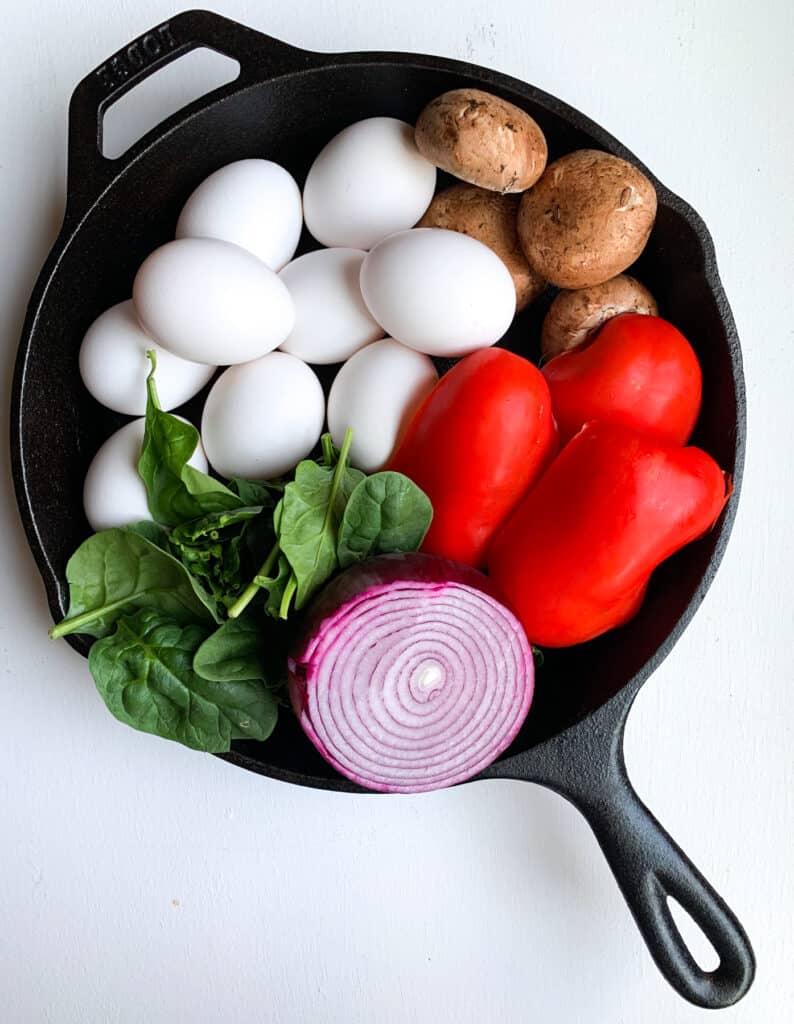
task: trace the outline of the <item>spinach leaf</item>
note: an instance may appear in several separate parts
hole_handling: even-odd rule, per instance
[[[268,649],[268,639],[264,623],[258,616],[249,613],[234,620],[227,620],[200,645],[193,659],[193,670],[207,680],[221,682],[233,682],[243,680],[260,679],[272,687],[282,682],[286,672],[286,658],[282,660],[280,650],[273,659],[273,652]]]
[[[433,513],[431,502],[424,492],[411,480],[402,474],[385,470],[360,481],[353,491],[345,508],[340,527],[337,552],[340,568],[345,568],[367,558],[386,553],[406,552],[418,550],[429,528]]]
[[[82,544],[68,562],[66,572],[70,590],[70,604],[66,619],[52,628],[49,634],[53,639],[76,632],[104,638],[120,617],[142,608],[154,608],[182,625],[196,622],[207,623],[218,621],[212,600],[179,561],[133,529],[112,528],[93,535]]]
[[[239,589],[241,582],[241,547],[243,532],[246,526],[259,516],[262,511],[260,505],[209,514],[176,527],[170,533],[170,543],[173,551],[186,567],[196,578],[200,579],[218,601],[225,604],[232,600],[229,596]]]
[[[363,473],[346,465],[352,434],[349,430],[336,464],[332,469],[307,459],[298,465],[294,481],[285,487],[277,529],[280,546],[292,569],[292,576],[285,588],[280,615],[286,618],[293,595],[296,609],[301,609],[338,567],[337,552],[337,536],[345,506],[355,486],[365,478]]]
[[[261,506],[265,508],[273,508],[284,489],[284,484],[276,481],[253,481],[235,477],[230,480],[229,488],[240,497],[246,506]]]
[[[366,474],[358,469],[345,465],[339,479],[339,488],[337,492],[334,510],[335,515],[341,520],[345,508],[353,492],[360,482],[366,479]]]
[[[274,618],[287,617],[281,615],[282,604],[285,600],[285,592],[292,575],[291,567],[285,555],[279,552],[275,574],[271,575],[258,574],[254,580],[255,585],[267,593],[265,608],[267,614]]]
[[[89,666],[98,690],[112,714],[121,721],[137,729],[180,742],[194,749],[211,752],[229,751],[232,739],[243,738],[265,740],[273,730],[277,715],[277,700],[259,680],[226,681],[222,682],[207,680],[193,670],[193,658],[208,634],[203,627],[194,624],[182,626],[152,609],[143,609],[131,617],[120,619],[114,634],[96,642],[89,652]]]
[[[144,520],[137,523],[128,525],[126,529],[148,540],[163,550],[168,551],[168,532],[163,527],[151,520]]]
[[[297,592],[296,607],[300,607],[309,597],[314,584],[319,585],[333,573],[337,565],[332,493],[335,471],[307,460],[298,465],[294,482],[285,489],[279,536],[280,546],[290,565],[294,579],[290,581],[290,598]]]
[[[156,360],[154,353],[150,351],[148,355],[152,365],[147,381],[147,400],[145,434],[138,469],[147,489],[149,508],[154,520],[168,526],[174,526],[208,513],[243,507],[244,501],[220,482],[188,465],[188,459],[194,454],[200,436],[194,427],[161,409],[154,379]]]

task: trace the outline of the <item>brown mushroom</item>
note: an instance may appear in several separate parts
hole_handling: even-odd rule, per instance
[[[568,154],[549,165],[537,184],[522,197],[518,216],[518,234],[524,252],[533,269],[550,282],[564,288],[581,288],[604,282],[625,270],[637,259],[647,242],[656,214],[657,201],[654,186],[640,170],[624,160],[602,151],[580,150]]]
[[[435,165],[464,181],[493,191],[505,193],[521,192],[534,184],[543,172],[547,159],[547,146],[543,132],[531,116],[514,104],[479,89],[466,88],[446,92],[432,101],[422,110],[416,123],[415,136],[417,146],[422,154]]]
[[[545,289],[545,283],[530,267],[519,245],[516,224],[519,196],[504,195],[470,184],[457,184],[437,194],[417,226],[441,228],[466,234],[490,247],[505,264],[512,277],[516,292],[516,310],[521,311]]]
[[[600,284],[581,289],[561,291],[552,302],[543,321],[541,336],[541,350],[544,361],[577,347],[610,318],[623,313],[630,312],[658,316],[658,308],[654,298],[645,286],[631,276],[622,274]]]

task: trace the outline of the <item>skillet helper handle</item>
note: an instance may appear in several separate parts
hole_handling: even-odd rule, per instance
[[[181,13],[144,33],[120,49],[79,83],[71,98],[69,109],[68,175],[69,212],[80,214],[99,196],[115,175],[125,158],[110,160],[102,155],[102,122],[104,113],[111,104],[161,68],[194,49],[205,47],[237,61],[241,67],[239,77],[226,88],[236,88],[256,78],[261,80],[263,68],[272,76],[306,66],[312,55],[210,11],[191,10]]]
[[[581,793],[572,798],[586,816],[607,859],[652,956],[663,975],[684,998],[701,1007],[715,1009],[728,1007],[738,1001],[749,989],[755,974],[755,959],[748,937],[735,915],[642,802],[628,780],[620,742],[613,754],[610,785],[602,789],[596,799],[590,800]],[[692,917],[712,944],[719,957],[719,966],[713,971],[705,971],[699,967],[686,945],[669,909],[667,896],[676,900]]]

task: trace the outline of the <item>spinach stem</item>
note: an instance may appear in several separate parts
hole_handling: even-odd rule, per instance
[[[324,461],[327,467],[331,467],[333,465],[334,457],[334,449],[333,442],[329,434],[326,433],[322,436],[321,441]]]
[[[289,609],[292,599],[297,588],[297,580],[293,572],[287,583],[284,591],[279,609],[279,618],[286,619],[289,613]]]
[[[228,618],[233,619],[239,617],[256,595],[260,588],[254,579],[246,588],[228,610]],[[280,546],[277,540],[256,575],[268,577],[280,553]]]
[[[327,530],[331,522],[332,517],[334,513],[336,498],[345,470],[350,448],[352,443],[353,433],[352,428],[348,428],[345,435],[342,446],[340,450],[338,461],[333,474],[324,524],[324,528]]]
[[[91,609],[75,616],[63,619],[49,630],[50,639],[57,639],[68,634],[81,631],[81,627],[90,623],[105,614],[129,603],[130,594],[116,601],[107,603],[100,608]]]
[[[154,378],[157,362],[155,350],[147,350],[146,355],[150,362],[151,368],[146,380],[147,392],[148,397],[154,407],[158,411],[162,411]]]

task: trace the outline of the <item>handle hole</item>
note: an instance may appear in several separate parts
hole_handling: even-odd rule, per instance
[[[113,103],[104,114],[102,130],[102,153],[106,158],[115,159],[124,153],[145,134],[166,118],[200,97],[236,79],[241,71],[237,61],[210,49],[202,47],[188,52],[139,83]]]
[[[710,973],[716,971],[720,964],[720,958],[712,943],[694,919],[674,897],[668,895],[666,899],[671,914],[685,944],[696,962],[703,972]]]

